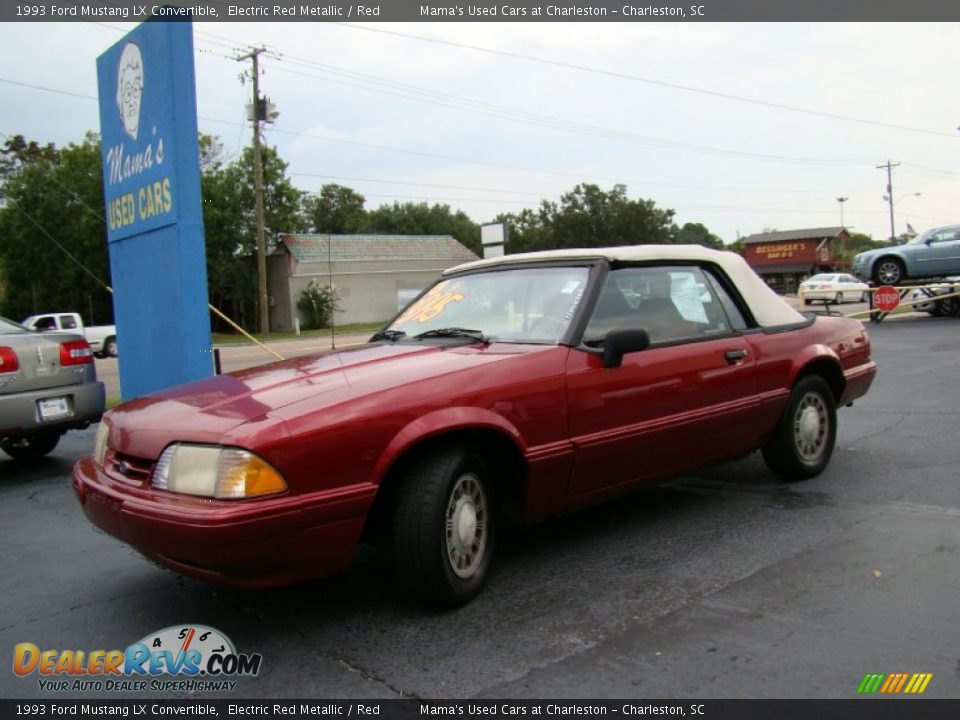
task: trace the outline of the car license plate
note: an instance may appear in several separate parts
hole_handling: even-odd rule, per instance
[[[40,419],[44,421],[51,420],[70,415],[71,412],[67,397],[55,397],[43,399],[38,401],[38,407]]]

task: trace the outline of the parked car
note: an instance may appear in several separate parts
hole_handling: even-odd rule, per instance
[[[881,285],[896,285],[907,279],[918,279],[942,277],[950,275],[960,274],[960,225],[949,225],[931,229],[917,236],[904,245],[872,249],[855,255],[852,267],[853,274]]]
[[[840,273],[821,273],[813,276],[799,285],[799,295],[804,300],[832,300],[836,305],[845,302],[857,302],[866,301],[869,288],[867,284],[859,281],[851,275]]]
[[[936,295],[945,295],[960,292],[960,276],[945,278],[943,283],[934,283],[925,290],[919,288],[912,291],[910,300],[914,301],[913,309],[919,312],[926,312],[934,316],[954,316],[960,313],[960,298],[950,297],[940,300],[936,299]]]
[[[52,451],[66,431],[86,427],[100,419],[105,407],[105,392],[103,383],[97,381],[91,347],[81,335],[68,333],[43,334],[29,330],[10,320],[0,317],[0,449],[15,459],[33,459],[41,457]]]
[[[812,477],[826,468],[834,447],[837,409],[866,394],[876,371],[864,325],[851,319],[800,314],[772,292],[738,254],[690,246],[655,246],[522,253],[447,269],[441,278],[361,347],[297,358],[207,379],[133,400],[106,413],[92,456],[76,463],[73,487],[91,522],[169,569],[213,582],[245,586],[276,585],[340,571],[349,565],[360,540],[372,540],[387,552],[401,584],[435,604],[456,605],[470,600],[483,585],[503,522],[535,520],[760,448],[773,471],[791,480]]]
[[[90,344],[95,354],[100,357],[118,357],[117,333],[114,325],[92,326],[85,326],[79,313],[71,312],[61,312],[36,315],[26,318],[21,324],[28,328],[42,332],[57,331],[70,331],[82,334]]]

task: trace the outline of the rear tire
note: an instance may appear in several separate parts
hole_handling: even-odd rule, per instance
[[[464,447],[455,446],[436,450],[422,456],[408,468],[397,493],[392,530],[392,556],[394,568],[402,584],[413,594],[433,605],[448,607],[463,605],[479,593],[485,581],[493,552],[496,533],[493,491],[489,466],[481,455]]]
[[[118,351],[117,342],[115,337],[110,337],[105,340],[103,347],[103,357],[118,357]]]
[[[801,480],[814,477],[825,469],[829,462],[834,447],[836,435],[836,408],[834,396],[827,382],[820,375],[809,375],[796,382],[787,404],[770,439],[762,450],[764,460],[772,470],[788,480]]]
[[[834,304],[835,304],[839,305],[843,303],[843,293],[841,292],[837,292],[834,298]]]
[[[44,432],[15,440],[3,442],[0,446],[4,452],[12,458],[19,460],[35,460],[45,456],[55,449],[61,437],[61,432]]]

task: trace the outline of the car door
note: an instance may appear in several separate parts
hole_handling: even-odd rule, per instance
[[[844,274],[838,276],[839,287],[843,295],[843,301],[857,301],[861,300],[863,292],[858,281],[853,276]]]
[[[926,242],[926,247],[921,249],[915,256],[920,277],[934,277],[960,273],[960,228],[955,227],[941,229],[933,234]]]
[[[581,346],[568,354],[567,371],[570,434],[576,453],[569,495],[579,499],[607,492],[620,486],[647,481],[752,449],[756,433],[754,420],[758,405],[753,368],[755,363],[750,346],[741,331],[747,328],[743,316],[721,285],[703,269],[693,266],[641,266],[614,269],[608,274],[583,335]],[[624,356],[620,367],[608,369],[603,366],[602,353],[595,352],[610,329],[647,329],[651,339],[650,348]]]

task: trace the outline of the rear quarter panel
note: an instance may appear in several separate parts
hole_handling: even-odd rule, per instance
[[[758,417],[758,428],[763,440],[772,432],[789,397],[791,389],[797,378],[815,366],[834,369],[841,379],[842,391],[836,399],[838,405],[847,404],[866,392],[875,372],[875,366],[870,359],[870,348],[868,336],[861,322],[846,318],[817,316],[813,323],[805,327],[770,333],[759,332],[748,336],[756,358],[757,385],[760,402]],[[856,379],[852,386],[850,378]]]

